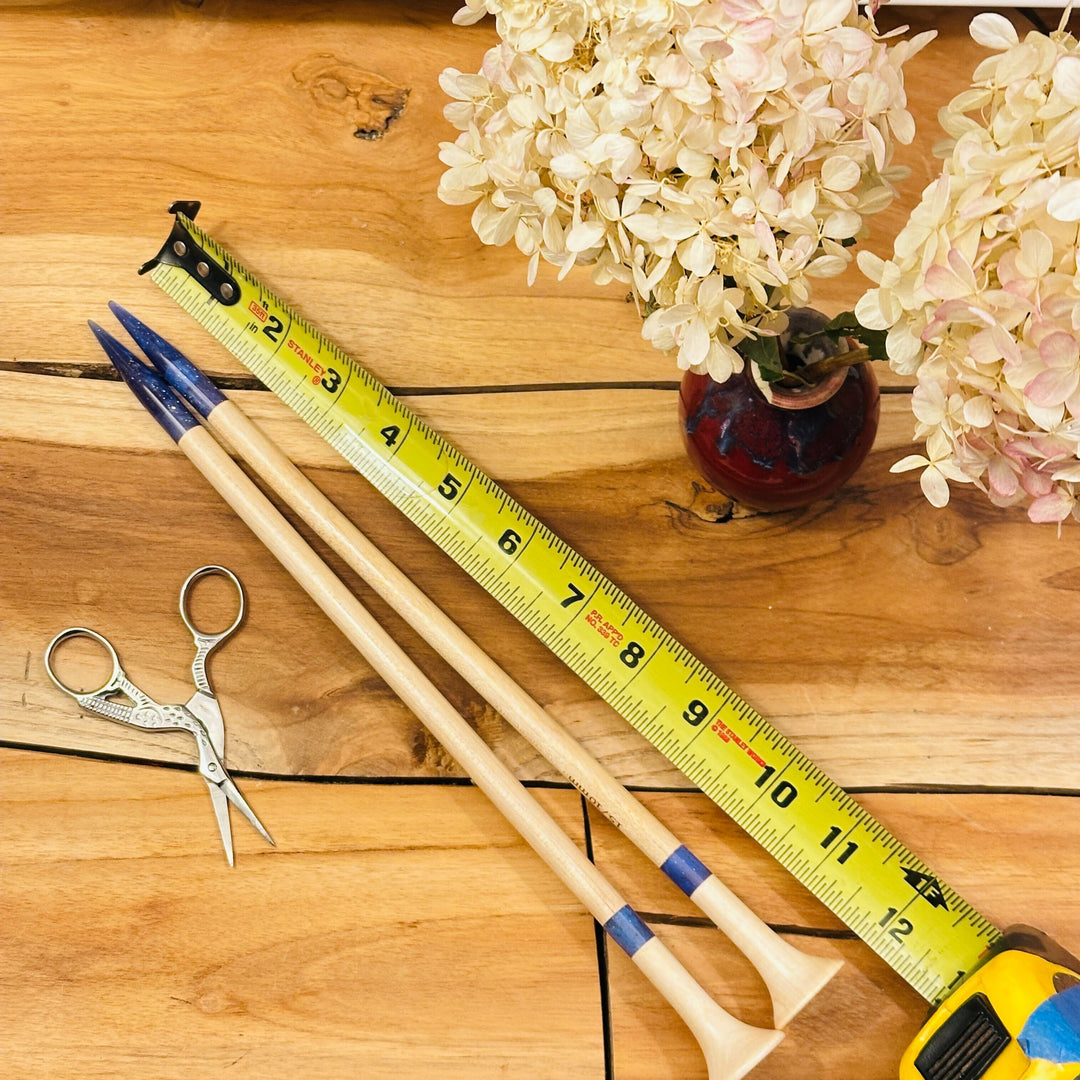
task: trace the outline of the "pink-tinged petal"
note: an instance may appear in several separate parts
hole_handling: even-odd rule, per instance
[[[1062,331],[1057,331],[1046,336],[1039,344],[1038,350],[1040,357],[1048,367],[1057,368],[1073,368],[1080,357],[1080,345],[1072,335]]]
[[[979,323],[989,326],[995,325],[994,317],[988,312],[971,304],[968,300],[960,299],[946,300],[936,308],[932,319],[920,336],[924,342],[931,341],[945,327],[954,322],[963,325]]]
[[[1005,252],[998,261],[997,270],[997,276],[999,281],[1004,288],[1008,288],[1012,282],[1025,278],[1018,265],[1020,253],[1018,249],[1012,248]]]
[[[1022,357],[1020,348],[1015,338],[1001,327],[996,325],[989,328],[1000,354],[1006,362],[1019,363]]]
[[[768,76],[770,68],[769,61],[761,51],[744,41],[731,42],[731,54],[725,59],[724,70],[738,86],[747,87],[759,82]]]
[[[959,248],[954,247],[949,250],[947,258],[951,268],[960,280],[973,292],[976,287],[976,280],[971,264]]]
[[[1021,485],[1026,493],[1034,498],[1039,498],[1048,494],[1053,490],[1054,485],[1050,476],[1026,467],[1022,472],[1020,478]]]
[[[761,15],[761,6],[759,0],[724,0],[722,7],[725,15],[739,23],[750,23]]]
[[[925,276],[926,287],[935,298],[942,300],[953,300],[969,296],[972,290],[970,285],[962,280],[949,268],[939,264],[935,264],[928,269]]]
[[[1029,444],[1023,440],[1012,440],[1003,445],[1001,452],[1012,460],[1022,464],[1028,460],[1033,455],[1030,451]]]
[[[1072,443],[1055,434],[1034,432],[1031,439],[1032,443],[1040,457],[1045,460],[1054,459],[1061,459],[1072,455]]]
[[[1072,511],[1074,503],[1073,497],[1061,489],[1056,489],[1052,492],[1035,498],[1027,510],[1030,521],[1038,523],[1058,523],[1064,521]]]
[[[1029,382],[1024,389],[1025,394],[1034,405],[1042,407],[1050,407],[1063,404],[1080,386],[1080,372],[1075,368],[1068,369],[1050,368],[1042,372]]]
[[[968,342],[968,353],[977,364],[996,364],[1002,360],[1002,356],[996,342],[992,329],[978,331]]]
[[[763,17],[747,22],[739,28],[739,34],[742,40],[754,44],[762,44],[770,41],[774,33],[775,22],[772,18]]]
[[[998,495],[1007,499],[1017,492],[1019,483],[1015,469],[1006,458],[998,456],[989,461],[988,472],[988,479],[991,490]]]
[[[775,235],[763,217],[759,214],[754,224],[754,231],[755,237],[766,255],[774,260],[778,258],[778,254]]]

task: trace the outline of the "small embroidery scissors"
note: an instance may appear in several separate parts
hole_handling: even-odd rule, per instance
[[[199,772],[207,783],[229,866],[235,865],[228,805],[231,801],[262,836],[273,846],[274,842],[229,776],[223,763],[225,732],[220,705],[210,686],[205,664],[211,652],[237,630],[245,614],[245,600],[242,586],[237,576],[223,566],[209,565],[195,570],[184,582],[180,591],[180,614],[194,641],[196,653],[191,670],[197,692],[183,705],[161,705],[135,687],[122,669],[115,649],[104,636],[85,627],[69,627],[53,637],[45,652],[45,667],[55,685],[76,700],[80,707],[115,721],[147,730],[186,730],[195,738],[199,756]],[[52,666],[53,654],[60,644],[78,637],[89,637],[104,646],[112,662],[112,673],[106,682],[95,690],[81,691],[67,686],[58,676]],[[237,589],[240,610],[231,625],[219,633],[209,634],[196,629],[189,610],[191,590],[197,581],[211,575],[225,576]],[[133,704],[129,705],[110,699],[117,694],[124,694]]]

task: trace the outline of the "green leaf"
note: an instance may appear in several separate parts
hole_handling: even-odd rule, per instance
[[[746,338],[738,345],[737,350],[744,358],[758,365],[767,381],[774,381],[784,374],[778,338],[774,336],[762,336],[757,338]]]
[[[860,324],[852,310],[837,316],[823,327],[823,332],[838,342],[845,337],[853,337],[869,350],[870,360],[887,360],[886,342],[887,332],[867,329]]]

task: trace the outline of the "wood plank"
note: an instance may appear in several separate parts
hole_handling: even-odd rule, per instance
[[[0,750],[0,853],[5,865],[4,918],[0,924],[0,995],[8,1025],[2,1058],[6,1077],[108,1077],[139,1068],[164,1077],[197,1077],[230,1064],[239,1076],[449,1076],[488,1077],[509,1069],[541,1078],[604,1076],[591,923],[475,789],[442,785],[328,784],[242,780],[243,789],[280,844],[272,851],[238,822],[236,869],[224,865],[202,783],[190,772]],[[1075,951],[1080,935],[1073,894],[1080,858],[1071,839],[1080,823],[1080,799],[1040,796],[881,794],[862,801],[998,925],[1030,920]],[[765,1080],[809,1068],[838,1080],[886,1080],[922,1020],[926,1005],[861,942],[788,934],[801,949],[845,958],[845,969],[791,1026],[782,1046],[754,1072]],[[656,932],[721,1003],[752,1023],[767,1022],[768,1000],[756,974],[715,929],[671,923],[695,911],[623,838],[595,819],[590,828],[598,866],[649,917]],[[832,931],[837,922],[699,794],[651,793],[645,799],[763,917],[776,924]],[[608,952],[616,1077],[704,1078],[701,1055],[680,1021],[616,949]],[[542,790],[536,794],[579,844],[582,838],[580,802],[573,792]]]
[[[1080,820],[1080,799],[1075,796],[980,793],[857,793],[856,800],[968,901],[1000,927],[1026,921],[1040,926],[1067,946],[1080,947],[1080,924],[1071,892],[1078,860],[1071,839]],[[844,925],[703,794],[687,792],[639,792],[639,798],[762,918],[773,926],[839,931]],[[697,908],[649,864],[612,826],[593,812],[590,817],[596,862],[616,886],[632,896],[640,910],[681,917],[701,917]]]
[[[536,480],[603,470],[630,471],[643,461],[680,463],[684,458],[677,414],[676,390],[607,388],[591,390],[538,390],[523,392],[402,395],[402,402],[468,456],[474,464],[506,481]],[[0,438],[36,444],[147,454],[169,452],[169,443],[128,389],[116,380],[0,372]],[[351,465],[269,391],[232,390],[228,395],[300,466],[352,473]],[[886,422],[882,434],[906,454],[914,421],[900,399],[888,408],[897,423]]]
[[[852,483],[833,499],[801,513],[729,517],[725,501],[695,477],[650,391],[616,393],[417,398],[436,425],[446,420],[462,450],[488,468],[520,501],[594,562],[840,782],[848,785],[945,784],[1072,788],[1079,749],[1068,677],[1077,627],[1075,554],[1048,528],[1033,527],[1020,512],[996,512],[976,493],[961,493],[944,512],[928,507],[911,476],[888,475],[901,448],[877,450]],[[173,608],[180,581],[199,564],[220,561],[240,573],[251,598],[249,624],[214,661],[214,675],[226,706],[232,767],[288,774],[430,775],[456,771],[360,660],[117,385],[9,374],[2,385],[18,388],[10,437],[0,442],[0,493],[9,561],[0,596],[10,644],[0,663],[2,737],[13,742],[187,760],[180,737],[152,737],[86,718],[48,683],[41,666],[42,648],[63,625],[90,624],[116,641],[137,681],[166,699],[186,700],[188,643]],[[314,462],[312,478],[485,648],[624,779],[643,784],[686,786],[683,778],[347,468],[328,467],[309,434],[263,395],[252,395]],[[393,632],[524,776],[551,777],[551,771],[409,633],[373,601]],[[620,437],[600,441],[612,454],[596,467],[575,471],[593,431],[608,424]],[[886,396],[885,446],[910,424],[903,400]],[[517,449],[525,441],[538,448],[529,465]],[[550,422],[556,437],[536,438]]]
[[[914,785],[920,793],[859,794],[857,798],[994,922],[1033,921],[1078,951],[1074,685],[1078,564],[1070,544],[967,491],[938,513],[889,465],[908,450],[912,423],[907,396],[888,393],[875,454],[841,494],[804,512],[764,516],[736,510],[688,467],[674,423],[675,365],[640,339],[640,318],[617,287],[594,287],[583,269],[559,283],[549,267],[529,289],[521,254],[479,244],[465,208],[439,203],[437,142],[451,136],[437,75],[448,64],[474,71],[494,37],[492,22],[453,27],[458,0],[297,4],[274,0],[18,0],[0,13],[2,116],[0,284],[6,303],[0,358],[0,621],[0,741],[189,766],[155,768],[0,748],[0,1010],[9,1024],[0,1057],[4,1077],[342,1077],[700,1078],[704,1063],[683,1025],[615,949],[607,957],[614,1059],[606,1063],[592,920],[474,789],[451,782],[460,772],[105,373],[86,324],[115,296],[217,373],[252,385],[239,365],[135,268],[162,244],[172,198],[203,198],[202,224],[270,286],[389,385],[409,389],[412,406],[626,590],[840,782],[858,789]],[[890,1077],[924,1010],[914,993],[831,915],[266,392],[236,394],[334,500],[622,778],[759,912],[808,950],[845,956],[847,966],[755,1076]],[[188,745],[84,716],[46,680],[40,657],[54,631],[79,621],[114,639],[137,682],[164,700],[185,700],[190,646],[174,609],[177,588],[190,569],[212,560],[235,568],[250,592],[250,621],[212,664],[229,728],[228,763],[280,846],[271,851],[237,818],[238,868],[228,871]],[[622,837],[592,819],[595,858],[717,997],[754,1023],[769,1019],[757,974]],[[965,33],[971,12],[887,7],[881,25],[937,26],[942,36],[907,68],[918,139],[898,155],[913,173],[865,242],[882,254],[935,171],[936,113],[984,54]],[[371,606],[520,777],[553,780],[551,769],[377,602]],[[579,844],[584,832],[578,795],[563,787],[538,794]],[[864,286],[855,270],[817,291],[826,311],[851,306]],[[928,793],[932,784],[1000,787],[1014,793]]]
[[[514,247],[485,248],[469,228],[469,209],[439,202],[437,144],[457,134],[440,114],[447,100],[437,82],[445,66],[475,71],[495,36],[491,19],[467,28],[450,23],[458,0],[426,0],[403,7],[366,0],[310,6],[230,0],[8,5],[2,17],[9,62],[0,71],[6,152],[0,166],[0,200],[6,211],[0,242],[0,282],[7,300],[2,360],[34,363],[101,364],[83,323],[116,297],[169,337],[190,332],[190,323],[135,269],[158,250],[168,231],[167,205],[175,198],[202,198],[201,223],[241,261],[342,347],[394,386],[469,385],[674,379],[678,369],[640,337],[640,318],[619,286],[596,287],[583,267],[559,282],[546,266],[532,289],[525,282],[525,259]],[[935,171],[936,110],[963,87],[983,52],[966,34],[970,12],[948,10],[882,10],[881,25],[939,29],[939,40],[909,63],[906,84],[919,131],[914,145],[898,149],[897,161],[912,170],[896,202],[872,223],[866,247],[883,254]],[[817,304],[829,313],[852,307],[867,284],[854,266],[842,278],[818,283]],[[238,373],[240,366],[221,350],[211,370]],[[357,127],[386,125],[381,138],[356,138]],[[405,103],[394,120],[375,98]]]
[[[0,922],[0,1000],[5,1021],[3,1073],[8,1078],[111,1078],[128,1073],[183,1080],[228,1072],[239,1077],[497,1077],[505,1074],[602,1078],[603,1057],[592,919],[473,788],[242,782],[245,792],[279,842],[270,850],[234,815],[238,865],[225,865],[203,783],[192,773],[0,750],[0,853],[4,861],[3,918]],[[573,836],[581,837],[580,801],[575,793],[541,790],[539,797]]]
[[[486,250],[471,231],[468,208],[446,206],[437,199],[438,142],[456,134],[440,113],[447,101],[437,77],[448,64],[475,70],[494,37],[492,24],[465,29],[451,24],[456,2],[425,2],[402,7],[367,1],[305,6],[212,0],[197,7],[161,0],[152,4],[70,4],[43,19],[30,9],[3,14],[8,53],[19,60],[0,81],[8,150],[0,167],[0,200],[7,209],[0,258],[11,323],[3,354],[23,360],[100,360],[83,324],[112,296],[137,310],[167,336],[189,321],[148,281],[135,278],[136,268],[158,251],[171,226],[165,208],[176,198],[203,198],[205,227],[322,330],[396,386],[671,377],[671,364],[640,338],[640,321],[620,291],[593,287],[586,272],[565,289],[547,272],[535,289],[525,285],[525,260],[515,249]],[[407,98],[380,138],[357,138],[353,103],[370,109],[382,86]],[[580,326],[604,327],[596,348],[582,354]],[[242,370],[222,354],[222,370]]]

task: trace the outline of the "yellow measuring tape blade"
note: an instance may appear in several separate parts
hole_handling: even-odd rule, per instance
[[[956,986],[1001,933],[937,877],[869,814],[612,583],[426,425],[367,372],[292,311],[194,225],[192,203],[178,213],[173,233],[149,268],[153,279],[407,516],[916,989],[935,1004]]]

